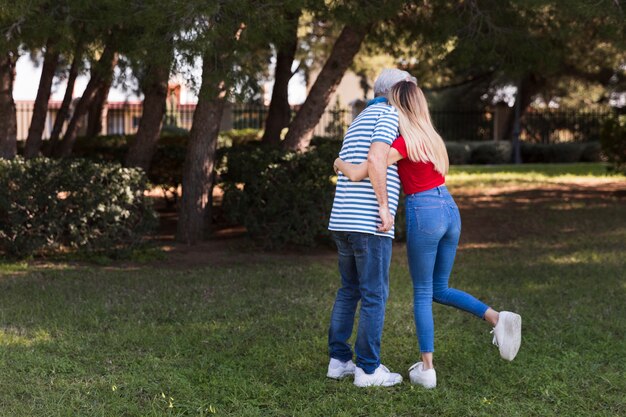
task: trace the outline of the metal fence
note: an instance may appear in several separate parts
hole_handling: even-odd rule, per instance
[[[490,111],[438,111],[436,110],[431,112],[431,117],[434,125],[444,140],[449,141],[483,141],[493,139],[493,124],[494,114]]]
[[[594,141],[600,139],[602,126],[605,121],[610,115],[608,112],[590,111],[546,110],[548,111],[530,111],[525,114],[522,120],[523,129],[521,133],[522,140],[534,143],[552,143],[561,142]]]
[[[599,140],[602,125],[610,113],[597,111],[578,111],[556,110],[534,111],[530,110],[522,119],[522,140],[537,143],[546,143]],[[495,117],[494,111],[449,111],[435,110],[431,112],[434,125],[446,141],[481,141],[494,139]],[[142,103],[109,103],[105,106],[102,123],[103,129],[102,134],[133,134],[137,131],[142,111]],[[268,108],[262,105],[230,104],[225,109],[220,130],[241,129],[262,129],[266,120]],[[336,106],[326,109],[314,130],[314,135],[321,136],[343,137],[353,118],[353,110]],[[168,104],[164,124],[190,130],[192,123],[196,104],[174,105]],[[18,139],[24,140],[27,135],[33,108],[33,102],[17,102]],[[60,103],[50,102],[44,133],[44,139],[49,137]],[[294,107],[292,111],[292,118],[298,109]]]

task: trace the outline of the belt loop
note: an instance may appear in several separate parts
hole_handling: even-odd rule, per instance
[[[438,194],[441,195],[441,190],[440,186],[437,186]]]

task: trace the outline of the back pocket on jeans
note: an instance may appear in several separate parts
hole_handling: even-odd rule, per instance
[[[433,206],[431,207],[419,207],[415,209],[415,215],[418,231],[428,234],[433,234],[441,231],[443,227],[443,220],[444,218],[443,207],[439,206]]]

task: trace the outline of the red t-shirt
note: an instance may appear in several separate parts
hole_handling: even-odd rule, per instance
[[[435,170],[433,162],[415,162],[408,159],[408,154],[405,140],[401,135],[393,142],[392,147],[398,151],[404,157],[397,162],[398,172],[402,185],[405,194],[412,194],[428,190],[445,183],[445,177]]]

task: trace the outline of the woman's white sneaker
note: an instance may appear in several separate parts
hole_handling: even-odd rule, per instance
[[[402,382],[402,376],[399,374],[390,372],[388,368],[381,364],[375,371],[374,373],[370,374],[365,373],[360,367],[356,367],[354,383],[357,387],[380,386],[389,387],[398,384]]]
[[[347,362],[343,362],[337,359],[331,358],[328,366],[327,377],[334,379],[340,379],[344,378],[348,376],[354,375],[356,366],[351,359]]]
[[[521,332],[522,320],[520,315],[512,312],[503,311],[500,312],[498,321],[492,332],[494,336],[493,340],[493,344],[499,347],[500,356],[505,360],[512,361],[516,356],[519,350],[521,343]]]
[[[409,368],[409,375],[411,383],[416,385],[420,385],[425,388],[430,389],[435,388],[437,383],[436,372],[434,368],[423,370],[423,362],[418,362]]]

